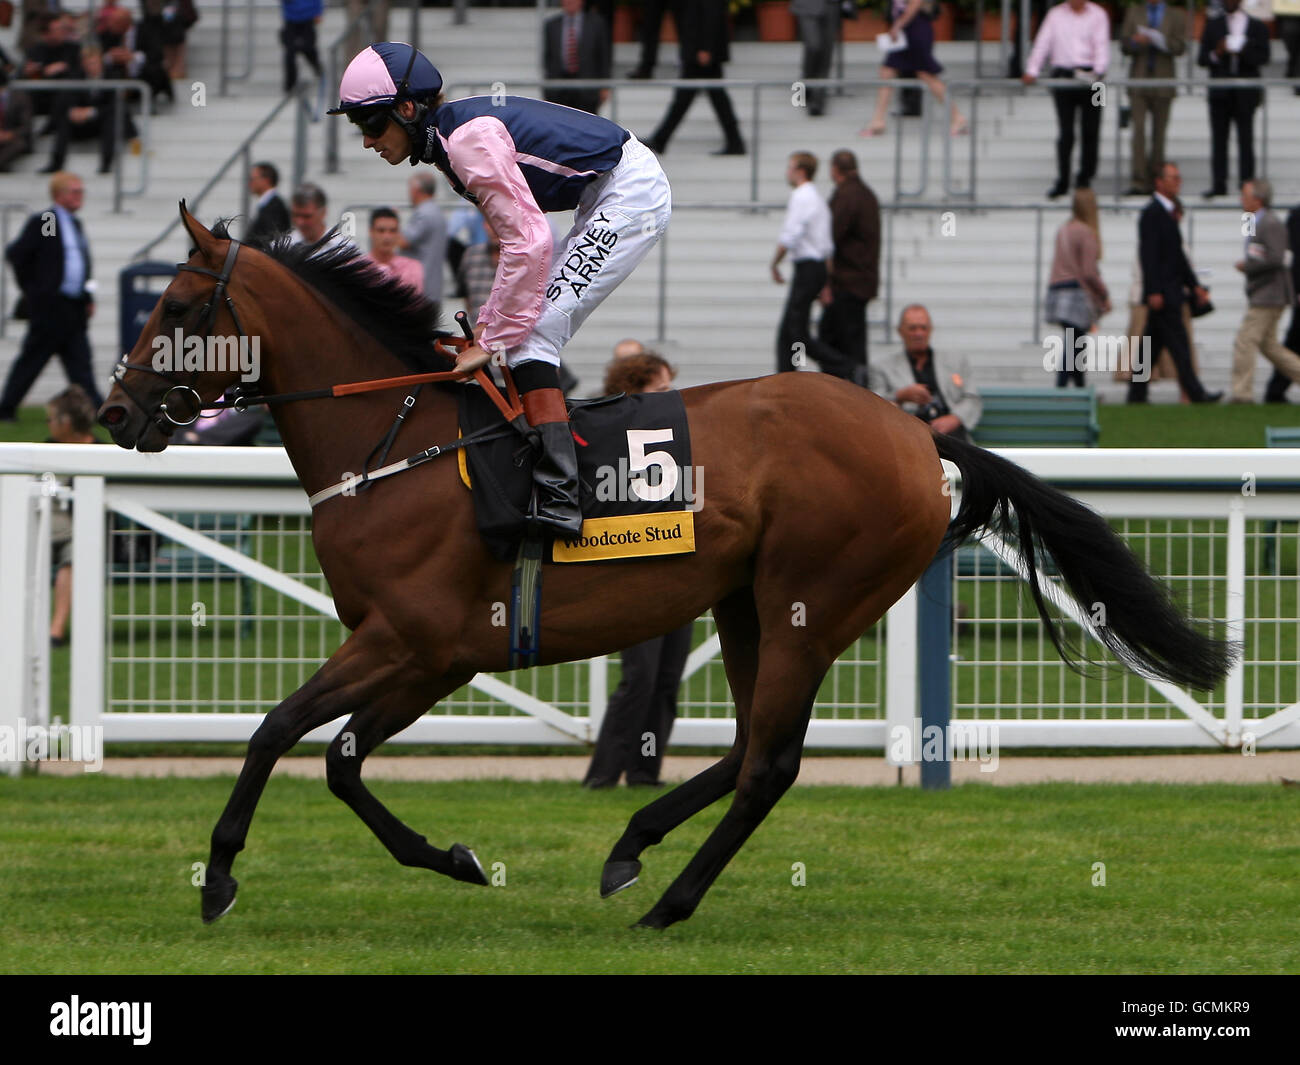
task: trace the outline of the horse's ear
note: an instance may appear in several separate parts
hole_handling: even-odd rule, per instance
[[[179,204],[180,219],[191,238],[195,246],[206,257],[213,257],[216,239],[187,209],[185,200],[182,199]]]

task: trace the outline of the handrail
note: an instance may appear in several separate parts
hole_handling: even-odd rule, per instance
[[[143,195],[148,185],[149,158],[151,145],[149,112],[150,86],[141,80],[113,79],[61,79],[56,82],[37,80],[18,79],[9,83],[9,89],[31,93],[60,93],[73,90],[110,91],[115,95],[114,116],[115,128],[113,213],[121,213],[123,196],[137,197]],[[126,101],[125,94],[129,91],[137,92],[143,104],[137,117],[140,121],[141,167],[139,184],[132,188],[123,188],[122,176],[123,156],[129,153],[123,151],[123,132]]]
[[[340,85],[344,68],[344,63],[341,57],[347,41],[353,30],[358,28],[364,23],[368,30],[374,31],[368,3],[348,22],[340,35],[328,46],[326,64],[329,75],[329,83],[332,88]],[[331,121],[326,124],[325,133],[325,172],[330,174],[337,173],[339,168],[339,152],[338,148],[339,122]],[[412,30],[418,29],[418,0],[413,3]]]
[[[244,68],[239,74],[231,73],[229,53],[230,33],[230,10],[235,0],[222,0],[220,24],[219,96],[228,96],[228,83],[232,81],[245,81],[251,76],[256,38],[254,31],[254,0],[246,0],[246,44]]]
[[[197,211],[205,198],[225,175],[237,160],[243,160],[245,173],[251,165],[251,145],[276,118],[287,105],[295,102],[299,105],[296,113],[294,175],[296,184],[304,171],[306,147],[305,125],[314,103],[314,92],[308,84],[300,84],[294,93],[282,97],[234,150],[196,195],[187,201],[188,210]],[[143,259],[181,224],[178,215],[152,240],[132,254],[131,261]],[[242,185],[242,214],[247,215],[249,207],[249,195],[246,181]]]

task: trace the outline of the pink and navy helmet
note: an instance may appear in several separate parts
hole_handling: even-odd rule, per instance
[[[397,42],[379,42],[366,47],[348,64],[341,81],[339,106],[326,112],[335,115],[379,107],[393,107],[403,100],[431,100],[442,90],[442,76],[425,56],[409,44]]]

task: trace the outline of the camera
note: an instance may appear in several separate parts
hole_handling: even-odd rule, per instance
[[[941,416],[945,413],[942,405],[937,401],[932,401],[918,409],[915,415],[925,422],[929,423]]]

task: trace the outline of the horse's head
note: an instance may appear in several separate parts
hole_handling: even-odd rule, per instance
[[[179,215],[194,244],[193,252],[161,295],[131,353],[124,354],[115,371],[113,386],[97,417],[120,447],[154,453],[165,449],[175,428],[193,423],[203,407],[217,400],[233,383],[253,381],[259,372],[259,344],[245,333],[228,289],[240,245],[205,228],[188,212],[182,200]]]

